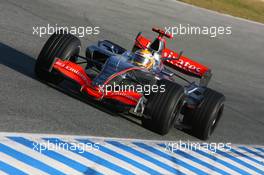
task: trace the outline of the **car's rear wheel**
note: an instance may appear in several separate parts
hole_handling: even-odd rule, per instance
[[[191,125],[191,134],[199,138],[200,139],[205,140],[209,138],[211,136],[215,129],[219,121],[222,116],[224,108],[224,103],[225,99],[224,95],[209,88],[205,90],[204,95],[204,99],[202,103],[198,107],[194,109],[190,109],[186,110],[184,117],[184,121],[186,125],[187,124]]]
[[[39,79],[43,80],[44,81],[56,84],[60,83],[63,79],[63,77],[57,73],[56,74],[54,70],[52,70],[52,66],[55,60],[55,58],[59,58],[63,60],[69,60],[74,62],[76,59],[76,55],[78,55],[80,51],[81,47],[81,43],[79,39],[76,37],[70,34],[63,33],[63,31],[59,31],[61,32],[57,32],[50,36],[50,37],[45,44],[42,49],[37,59],[35,66],[35,73]]]
[[[142,118],[142,125],[147,128],[162,135],[164,135],[168,133],[170,129],[174,124],[179,115],[185,99],[184,88],[180,85],[176,83],[166,80],[162,80],[158,82],[159,86],[163,85],[165,90],[164,92],[151,93],[147,101],[146,107],[144,113],[147,117]]]

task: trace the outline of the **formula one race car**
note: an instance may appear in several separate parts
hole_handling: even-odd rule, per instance
[[[146,38],[140,33],[136,37],[134,46],[131,51],[127,50],[120,46],[108,40],[99,41],[96,45],[87,46],[85,57],[79,55],[81,48],[80,40],[74,36],[63,31],[57,31],[47,41],[41,51],[36,61],[35,70],[37,77],[43,81],[57,85],[64,80],[70,80],[79,85],[80,93],[95,100],[100,101],[104,104],[109,104],[119,111],[128,112],[141,118],[143,126],[162,135],[167,134],[172,126],[176,126],[185,130],[197,137],[204,140],[209,138],[222,115],[225,97],[220,93],[208,88],[207,85],[211,77],[211,72],[209,68],[186,57],[167,48],[164,37],[172,38],[172,36],[159,29],[153,28],[153,31],[159,34],[152,42]],[[171,67],[183,73],[200,79],[199,85],[193,82],[188,81],[183,77],[171,71]],[[180,78],[187,81],[188,85],[181,85],[177,83]]]

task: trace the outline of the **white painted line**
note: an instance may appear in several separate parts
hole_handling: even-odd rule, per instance
[[[241,156],[238,154],[234,153],[234,157],[235,157],[251,165],[252,166],[253,166],[263,171],[264,171],[264,167],[262,167],[257,163],[253,161]],[[252,156],[248,156],[253,158],[255,157]],[[243,153],[246,155],[248,154]]]
[[[236,146],[235,150],[249,156],[250,157],[255,159],[261,162],[262,161],[263,163],[263,159],[258,156],[257,156],[252,153],[246,151],[237,147]],[[253,151],[255,150],[253,149],[249,149]],[[247,147],[248,149],[250,148],[248,147]]]
[[[70,139],[93,139],[101,141],[108,140],[112,140],[124,142],[143,142],[147,144],[150,143],[172,143],[176,141],[168,140],[154,140],[148,139],[148,140],[132,138],[127,138],[109,137],[96,136],[88,135],[72,135],[56,134],[52,134],[34,133],[30,133],[20,132],[22,133],[14,132],[0,132],[0,141],[4,139],[4,140],[8,140],[4,137],[11,136],[24,137],[31,138],[35,138],[54,137]],[[263,145],[251,144],[232,144],[231,147],[237,146],[256,147],[264,148],[264,146]],[[196,141],[182,140],[183,143],[191,142],[200,143],[206,143],[203,141]]]
[[[64,149],[59,149],[61,150],[55,150],[53,151],[62,155],[79,163],[83,165],[93,169],[103,174],[109,174],[118,175],[118,173],[109,169],[102,165],[96,163],[71,151],[68,151]],[[44,141],[46,140],[41,140],[42,143],[46,142]],[[39,139],[35,139],[35,141],[40,141]],[[55,146],[55,144],[49,143],[50,144],[54,146]]]
[[[30,166],[12,157],[1,152],[0,153],[0,160],[20,170],[24,172],[29,172],[33,175],[48,175],[48,174],[36,168]]]
[[[121,154],[134,160],[141,163],[142,164],[155,170],[156,171],[160,172],[162,174],[171,174],[171,172],[167,171],[153,163],[146,160],[138,156],[124,150],[114,146],[110,144],[105,142],[104,145],[106,147]]]
[[[246,145],[246,148],[262,156],[263,157],[264,157],[264,153],[260,151],[255,149],[256,148],[251,147],[247,147]],[[252,154],[253,154],[253,153],[252,152]]]
[[[9,175],[3,171],[0,170],[0,175]]]
[[[230,173],[230,174],[235,175],[241,175],[238,172],[234,171],[231,169],[221,164],[220,163],[208,158],[209,157],[202,156],[204,155],[199,154],[196,152],[192,150],[188,150],[186,153],[191,155],[195,157],[208,163],[209,164],[214,166],[220,169]]]
[[[158,150],[164,153],[169,156],[175,157],[177,159],[182,160],[180,161],[184,162],[205,172],[208,172],[210,174],[218,174],[220,173],[211,170],[206,167],[199,164],[191,160],[179,155],[174,153],[168,154],[169,153],[165,151],[165,148],[155,148]],[[133,148],[141,152],[145,152],[146,154],[152,156],[150,157],[155,157],[159,160],[173,167],[176,165],[177,166],[177,170],[178,169],[184,168],[180,166],[175,164],[175,163],[157,155],[148,150],[146,150],[142,148],[138,147],[135,147]]]
[[[41,162],[51,167],[54,167],[59,170],[63,172],[65,171],[66,172],[70,174],[79,175],[83,174],[62,163],[45,155],[40,153],[40,152],[33,150],[21,144],[11,140],[10,141],[2,143],[3,144],[17,151],[25,154],[28,156],[40,161]]]
[[[259,174],[253,170],[242,165],[236,162],[235,161],[221,155],[216,153],[210,153],[203,151],[205,150],[200,150],[208,154],[212,154],[211,155],[216,157],[224,161],[229,163],[234,166],[240,168],[238,169],[242,169],[244,171],[248,172],[250,174]]]
[[[110,155],[103,152],[99,150],[92,151],[87,149],[84,151],[86,151],[97,156],[101,157],[101,158],[106,160],[117,165],[122,167],[123,168],[129,170],[127,171],[132,171],[134,173],[143,175],[147,174],[149,174],[145,172],[140,169],[136,168],[138,167],[132,166],[132,165],[127,163],[124,161],[122,161],[122,160]],[[62,141],[73,143],[78,141],[73,139],[69,139],[68,140],[64,140]]]
[[[159,144],[163,144],[167,142],[171,143],[171,141],[132,139],[125,139],[101,137],[87,136],[64,135],[44,134],[12,133],[0,133],[0,143],[32,158],[37,160],[46,165],[63,172],[75,175],[85,173],[82,171],[89,171],[90,168],[103,174],[120,174],[122,170],[138,174],[152,174],[149,172],[159,172],[162,174],[171,174],[177,171],[192,175],[201,172],[212,174],[222,174],[221,170],[231,174],[238,174],[240,170],[254,175],[264,171],[264,166],[259,162],[263,162],[264,160],[261,156],[257,156],[238,147],[241,145],[231,145],[234,152],[230,151],[224,152],[229,156],[233,156],[233,159],[229,159],[223,155],[217,153],[213,153],[208,150],[201,149],[199,150],[218,159],[230,165],[224,164],[213,159],[213,160],[193,150],[188,149],[182,150],[183,152],[176,152],[174,153],[158,145]],[[91,147],[86,149],[85,156],[82,156],[83,153],[77,153],[67,149],[71,148],[57,145],[42,139],[45,138],[56,138],[66,143],[79,145],[80,144],[85,145],[85,143],[79,142],[78,139],[89,140],[99,145],[99,150],[90,150]],[[29,162],[23,163],[24,160],[16,159],[16,155],[8,156],[7,153],[3,153],[5,157],[4,163],[10,164],[12,166],[11,162],[15,159],[20,163],[18,169],[25,170],[27,165],[35,171],[42,171],[37,168],[34,168],[34,162]],[[23,140],[23,138],[36,143],[44,145],[50,144],[51,148],[49,152],[43,152],[43,155],[38,151],[33,150],[29,142]],[[252,146],[244,145],[244,147],[263,156],[263,152],[259,151],[254,147],[263,148],[263,146]],[[256,160],[250,160],[250,159],[235,153],[236,150]],[[116,144],[124,145],[124,148],[111,144],[105,141],[115,141]],[[24,137],[20,139],[18,138],[9,139],[8,136],[19,137]],[[234,160],[239,160],[245,162],[240,164]],[[31,169],[26,169],[27,173],[32,173]],[[186,143],[192,143],[194,142],[186,141]],[[236,170],[230,167],[232,165]],[[178,162],[174,160],[178,158]],[[204,162],[208,163],[208,165],[203,163]]]

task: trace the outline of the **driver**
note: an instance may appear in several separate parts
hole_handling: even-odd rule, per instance
[[[132,53],[131,60],[135,65],[142,67],[144,67],[149,70],[152,69],[155,63],[155,59],[153,55],[149,50],[145,49],[139,49],[141,50],[137,50],[133,55]]]

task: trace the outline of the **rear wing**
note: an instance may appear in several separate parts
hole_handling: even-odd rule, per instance
[[[179,59],[176,59],[179,57],[179,53],[173,51],[169,49],[165,48],[162,53],[162,58],[175,58],[170,60],[165,60],[163,63],[168,66],[173,68],[179,71],[192,76],[199,77],[199,78],[203,76],[209,69],[209,68],[199,63],[188,58],[189,57],[182,56],[181,55]]]
[[[195,77],[203,79],[207,80],[208,82],[211,77],[211,70],[207,67],[185,56],[180,56],[180,57],[181,58],[177,59],[179,56],[179,53],[176,52],[167,48],[166,47],[165,43],[165,48],[162,51],[162,56],[160,56],[164,59],[163,62],[166,66],[171,67],[185,74]],[[151,41],[145,37],[140,33],[139,33],[135,41],[135,45],[140,48],[145,49],[149,48]],[[165,59],[167,58],[175,58],[173,59]],[[209,82],[205,83],[207,84]]]

